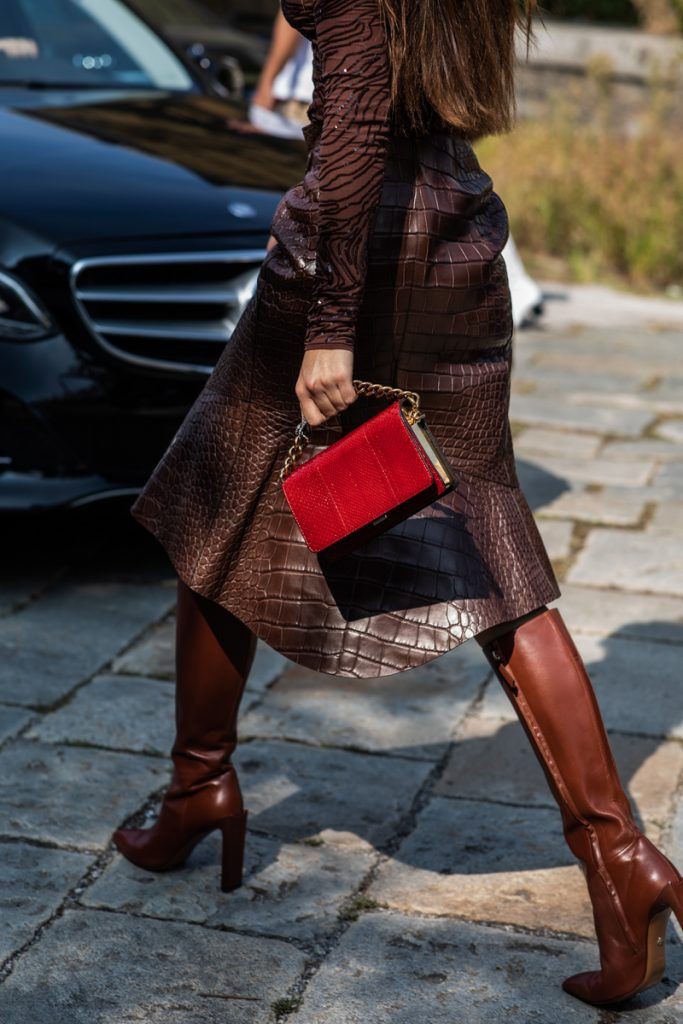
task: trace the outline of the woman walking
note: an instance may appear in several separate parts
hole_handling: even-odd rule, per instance
[[[558,611],[545,607],[560,591],[516,476],[508,416],[512,329],[509,290],[501,252],[508,234],[506,211],[472,152],[471,139],[510,127],[513,108],[514,37],[518,26],[529,30],[528,14],[510,0],[282,0],[285,17],[314,44],[314,96],[305,133],[310,155],[304,180],[284,196],[273,222],[273,239],[254,297],[207,384],[134,507],[134,515],[163,542],[179,575],[177,643],[177,723],[173,779],[153,828],[118,830],[115,844],[130,861],[154,871],[182,864],[197,841],[216,828],[223,832],[223,888],[240,883],[245,820],[240,789],[230,757],[236,743],[236,716],[257,636],[300,664],[331,674],[375,678],[421,665],[476,636],[527,732],[561,810],[566,840],[584,868],[594,912],[602,966],[564,981],[565,990],[594,1005],[619,1001],[657,982],[664,971],[664,935],[672,909],[683,923],[683,882],[677,870],[639,831],[619,778],[589,678]],[[356,396],[354,377],[419,393],[433,433],[456,472],[457,486],[425,509],[338,560],[321,559],[308,549],[283,495],[279,475],[296,421],[302,413],[322,447],[378,411],[376,400]]]

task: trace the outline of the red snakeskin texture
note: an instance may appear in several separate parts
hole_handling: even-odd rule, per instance
[[[133,514],[161,540],[181,578],[196,591],[230,609],[262,639],[294,661],[325,673],[361,677],[388,675],[426,663],[487,628],[512,619],[556,598],[560,590],[516,476],[508,417],[512,327],[509,290],[502,252],[508,229],[506,211],[467,141],[445,132],[418,138],[384,137],[382,105],[388,89],[386,62],[378,51],[381,27],[375,0],[285,0],[285,14],[314,41],[315,94],[305,134],[310,155],[305,178],[282,199],[272,226],[278,241],[263,263],[256,291],[219,363],[134,507]],[[456,489],[355,552],[327,565],[306,547],[277,478],[300,413],[294,389],[305,345],[354,343],[354,376],[419,392],[429,426],[460,480]],[[381,408],[377,400],[361,399],[315,436],[322,447]],[[352,117],[344,123],[344,146],[335,146],[331,123],[362,102],[365,114],[356,136]],[[354,69],[348,94],[343,67]],[[366,94],[378,106],[375,117],[365,104]]]
[[[445,487],[405,423],[397,401],[390,406],[348,433],[345,437],[299,467],[284,481],[283,490],[298,525],[310,549],[318,553],[420,494],[441,495]]]

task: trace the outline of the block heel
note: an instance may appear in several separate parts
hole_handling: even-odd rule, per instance
[[[222,837],[221,891],[226,892],[235,890],[242,884],[247,815],[246,810],[239,814],[232,816],[224,821],[220,826]]]

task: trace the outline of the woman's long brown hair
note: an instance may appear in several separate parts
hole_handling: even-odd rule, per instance
[[[531,20],[537,0],[379,0],[387,25],[392,73],[393,106],[398,117],[410,131],[427,131],[434,113],[440,121],[457,129],[465,138],[473,139],[510,130],[515,114],[514,73],[516,37],[519,29],[528,42],[532,35]]]

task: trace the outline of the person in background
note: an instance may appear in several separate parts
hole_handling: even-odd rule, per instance
[[[273,135],[291,138],[301,138],[303,128],[308,121],[307,111],[312,100],[313,88],[312,47],[310,42],[288,23],[281,10],[275,19],[270,49],[250,104],[249,117],[252,124]]]
[[[281,10],[275,18],[270,48],[249,107],[249,119],[253,125],[270,134],[286,138],[300,138],[303,126],[308,122],[307,111],[313,97],[313,56],[311,43],[288,23]],[[543,313],[544,299],[540,287],[527,271],[511,234],[502,252],[507,270],[512,303],[513,322],[517,328],[532,323]]]

